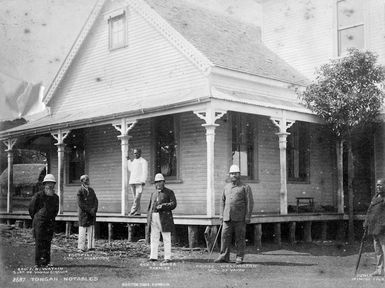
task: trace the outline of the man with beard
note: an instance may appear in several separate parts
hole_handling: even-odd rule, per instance
[[[98,208],[98,200],[94,191],[90,186],[90,180],[88,175],[82,175],[80,178],[81,186],[77,193],[78,211],[79,226],[78,247],[79,251],[85,252],[86,236],[87,234],[87,246],[88,250],[95,250],[95,240],[94,236],[95,230],[94,230],[96,219],[96,215]]]
[[[374,246],[375,252],[377,259],[377,268],[375,272],[370,275],[375,276],[384,276],[384,264],[385,242],[385,179],[379,179],[376,184],[376,193],[372,200],[367,212],[366,219],[364,223],[364,228],[366,228],[368,235],[372,235],[374,242]]]
[[[55,218],[57,216],[59,208],[59,198],[55,193],[54,189],[56,182],[55,177],[51,174],[47,174],[43,181],[44,190],[37,193],[33,196],[29,206],[29,213],[32,219],[32,225],[33,229],[32,232],[35,239],[35,265],[38,267],[43,267],[50,264],[50,256],[51,242],[53,237]]]

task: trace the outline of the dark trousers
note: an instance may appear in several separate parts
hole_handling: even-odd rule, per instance
[[[244,255],[245,246],[245,242],[246,226],[245,221],[224,221],[223,224],[221,238],[221,249],[219,258],[228,262],[230,258],[230,251],[232,239],[232,235],[234,231],[235,237],[235,246],[237,250],[236,256],[243,259]]]
[[[35,250],[35,265],[37,265],[39,267],[48,265],[50,262],[50,254],[51,244],[51,240],[40,240],[36,239]]]

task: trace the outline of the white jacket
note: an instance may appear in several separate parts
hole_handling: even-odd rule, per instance
[[[146,182],[148,173],[148,164],[146,160],[144,158],[140,157],[139,159],[129,160],[128,161],[128,169],[130,172],[129,184],[141,184]]]

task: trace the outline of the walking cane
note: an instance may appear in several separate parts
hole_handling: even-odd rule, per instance
[[[222,221],[221,223],[216,236],[212,247],[211,252],[210,252],[208,261],[212,260],[211,259],[211,256],[212,254],[217,241],[217,239],[221,230],[223,223]]]
[[[362,237],[360,246],[359,253],[355,269],[354,276],[356,276],[360,261],[362,253],[364,243],[366,239],[367,234],[368,230],[367,232],[367,228],[366,226]]]
[[[364,232],[361,241],[360,246],[359,253],[355,269],[354,275],[356,276],[360,261],[362,253],[364,242],[365,242],[368,231],[368,227],[367,226],[364,228]],[[372,206],[377,205],[375,204],[373,205],[372,202],[371,202],[368,209],[367,210],[367,215]],[[376,193],[373,199],[376,198],[379,194],[380,193]]]

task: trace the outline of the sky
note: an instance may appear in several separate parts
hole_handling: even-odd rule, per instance
[[[0,54],[0,75],[17,80],[25,80],[34,84],[42,82],[47,89],[50,84],[92,9],[96,0],[0,0],[0,41],[1,45]],[[258,0],[187,0],[196,4],[239,19],[258,25],[261,18],[258,11]],[[2,85],[2,81],[0,76],[0,85]]]

